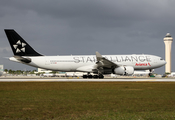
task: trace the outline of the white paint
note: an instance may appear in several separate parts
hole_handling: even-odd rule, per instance
[[[173,39],[170,34],[171,33],[167,33],[165,39],[164,37],[165,49],[165,61],[167,62],[165,66],[165,73],[171,73],[171,47],[173,40]]]

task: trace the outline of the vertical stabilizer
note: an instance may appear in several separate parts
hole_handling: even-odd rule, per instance
[[[11,47],[14,54],[14,55],[19,56],[42,56],[42,55],[35,51],[22,37],[16,32],[12,29],[6,29],[4,30],[9,41]]]

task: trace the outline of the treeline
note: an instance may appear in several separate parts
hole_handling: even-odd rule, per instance
[[[6,69],[3,71],[7,73],[6,74],[20,75],[34,74],[38,75],[46,73],[44,72],[36,73],[35,74],[36,70],[23,70],[25,71],[19,70],[14,70],[8,69],[10,70]],[[55,74],[60,72],[55,71],[51,71],[53,72],[49,72]]]
[[[23,70],[25,71],[19,70],[14,70],[8,69],[10,70],[6,69],[3,71],[9,74],[18,74],[16,75],[25,74],[35,74],[36,70],[31,70],[33,71],[29,70]]]

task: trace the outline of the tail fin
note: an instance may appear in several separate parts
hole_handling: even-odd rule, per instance
[[[36,52],[25,40],[12,29],[6,29],[4,30],[9,41],[11,47],[14,54],[14,55],[19,56],[42,56],[42,55]]]

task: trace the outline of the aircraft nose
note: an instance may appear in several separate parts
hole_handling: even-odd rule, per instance
[[[163,65],[165,65],[167,63],[164,59],[163,61]]]

